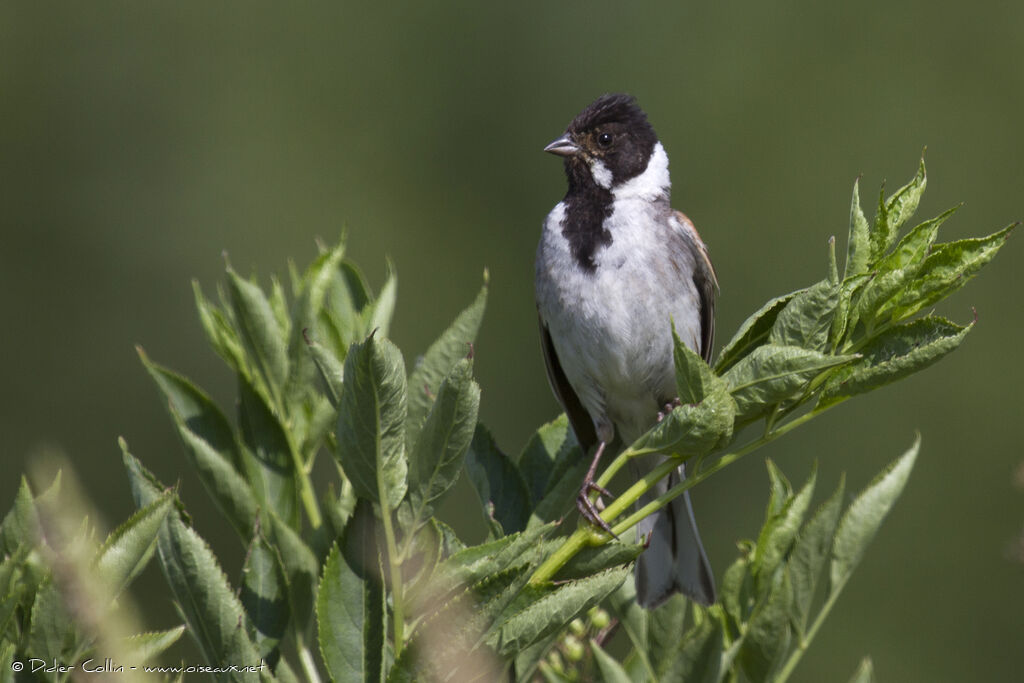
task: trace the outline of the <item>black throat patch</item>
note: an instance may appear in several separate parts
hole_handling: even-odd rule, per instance
[[[596,185],[590,177],[590,172],[570,162],[566,164],[569,178],[569,191],[563,201],[565,205],[565,215],[561,223],[561,232],[568,242],[573,257],[581,269],[587,272],[592,272],[596,269],[595,256],[599,249],[612,245],[612,234],[604,225],[604,221],[613,213],[613,196],[610,190]]]

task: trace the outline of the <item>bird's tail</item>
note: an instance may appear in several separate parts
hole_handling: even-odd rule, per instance
[[[637,526],[640,542],[649,537],[649,546],[638,558],[635,571],[637,599],[642,606],[652,608],[667,600],[673,593],[680,592],[700,604],[709,605],[716,601],[716,592],[713,574],[699,535],[688,491],[655,514],[641,521]],[[670,474],[666,481],[660,482],[656,490],[640,501],[642,506],[686,478],[684,467],[680,466],[677,472]]]

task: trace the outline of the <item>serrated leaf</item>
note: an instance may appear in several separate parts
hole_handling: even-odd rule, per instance
[[[555,581],[582,578],[596,574],[601,571],[633,562],[645,548],[645,545],[611,541],[600,546],[592,547],[585,547],[573,556],[557,573],[554,578]],[[550,550],[552,552],[565,540],[556,538],[551,541],[552,546]]]
[[[868,223],[860,204],[859,191],[859,177],[854,185],[850,211],[850,221],[846,260],[844,268],[844,278],[861,273],[866,272],[871,257],[870,248],[870,231]]]
[[[717,619],[705,618],[689,630],[670,654],[660,681],[685,681],[689,683],[717,683],[722,679],[723,641],[721,625]]]
[[[255,386],[271,403],[278,404],[288,376],[288,361],[285,331],[281,329],[268,300],[259,286],[241,277],[230,266],[227,271],[229,291],[239,338],[245,350],[249,367],[254,373],[251,377]]]
[[[770,332],[768,343],[783,346],[790,345],[817,351],[825,351],[828,345],[830,331],[839,301],[840,288],[838,283],[826,279],[801,292],[792,298],[780,312]]]
[[[789,618],[792,595],[792,587],[788,570],[784,566],[774,576],[766,597],[757,607],[748,622],[740,657],[744,671],[751,680],[769,680],[782,664],[789,649],[792,638],[792,629]]]
[[[676,407],[652,428],[637,439],[629,448],[634,457],[641,454],[656,453],[683,458],[698,457],[731,440],[737,408],[725,382],[709,373],[707,379],[710,385],[707,395],[697,404],[684,403]]]
[[[729,386],[736,404],[737,421],[752,419],[764,414],[783,401],[797,397],[805,388],[808,383],[824,371],[857,360],[855,355],[827,355],[816,351],[790,346],[763,345],[757,348],[728,371],[723,378]]]
[[[672,665],[681,640],[681,634],[686,634],[684,629],[689,602],[681,593],[675,593],[665,602],[653,610],[646,610],[648,641],[646,656],[656,675],[655,680],[674,680],[664,677]]]
[[[896,233],[913,216],[917,209],[921,197],[926,188],[927,180],[925,164],[922,155],[917,172],[914,177],[905,185],[896,191],[886,202],[886,210],[891,232]]]
[[[887,305],[907,284],[912,282],[924,263],[925,258],[935,239],[939,228],[959,207],[955,207],[938,216],[917,226],[909,232],[890,253],[878,262],[874,269],[875,275],[862,289],[853,308],[850,320],[862,320],[870,323],[884,319],[892,305]]]
[[[885,517],[904,489],[919,450],[920,440],[919,436],[910,449],[875,478],[864,491],[859,494],[847,509],[840,521],[833,546],[830,573],[831,586],[830,593],[841,589],[859,562],[867,546],[872,540]]]
[[[796,537],[810,503],[816,480],[816,467],[803,488],[794,496],[788,497],[777,512],[770,515],[759,535],[752,569],[758,587],[764,586],[788,554]]]
[[[185,626],[181,625],[173,628],[161,631],[146,632],[134,635],[123,641],[124,655],[134,662],[143,663],[151,661],[157,657],[177,642],[185,631]]]
[[[238,410],[242,440],[258,466],[256,470],[261,485],[256,491],[266,507],[272,509],[294,528],[299,528],[301,520],[298,479],[288,437],[278,417],[267,403],[265,398],[244,376],[238,375]]]
[[[821,398],[822,406],[840,399],[873,390],[926,368],[957,348],[974,324],[963,327],[937,316],[931,316],[890,328],[873,338],[861,351],[862,358],[839,372],[828,380]]]
[[[115,599],[140,572],[145,568],[155,551],[158,534],[164,520],[174,505],[175,497],[173,492],[168,491],[150,504],[139,510],[107,537],[95,560],[95,569],[98,577],[107,584],[109,599]]]
[[[619,662],[603,650],[595,639],[589,641],[591,651],[594,655],[594,659],[601,676],[601,680],[605,683],[631,683],[631,679],[625,670]]]
[[[602,600],[619,586],[630,574],[628,566],[605,571],[593,576],[559,585],[555,590],[545,594],[510,617],[501,627],[493,641],[496,650],[503,656],[519,651],[547,635],[565,628],[571,620]]]
[[[158,556],[168,584],[192,634],[198,643],[208,664],[217,665],[226,662],[259,663],[259,655],[245,631],[240,625],[244,622],[244,610],[210,548],[200,536],[174,515],[167,517],[158,545]]]
[[[425,520],[430,514],[433,504],[456,482],[476,427],[480,396],[480,389],[472,377],[472,362],[466,359],[458,362],[441,385],[435,401],[419,435],[409,459],[409,491],[416,522]]]
[[[380,580],[365,560],[376,557],[376,550],[372,542],[373,537],[362,533],[354,527],[346,529],[346,545],[356,544],[355,553],[364,555],[362,559],[344,555],[336,545],[332,548],[325,565],[317,599],[318,636],[322,657],[332,679],[339,682],[381,681],[384,673],[384,652],[385,598]],[[352,525],[362,524],[354,518]]]
[[[557,419],[543,425],[533,434],[521,453],[517,465],[527,485],[531,499],[535,505],[542,500],[549,486],[556,463],[565,458],[569,450],[577,445],[569,427],[567,418],[563,412]]]
[[[860,290],[872,277],[868,274],[858,274],[845,279],[840,285],[839,297],[833,324],[830,331],[829,339],[833,350],[838,349],[847,332],[850,327],[849,323],[852,301],[858,295]],[[854,327],[857,321],[853,320]]]
[[[892,317],[897,320],[904,319],[925,308],[943,299],[967,283],[985,265],[995,257],[1017,224],[1013,224],[984,238],[968,239],[936,245],[925,259],[914,280],[893,300]]]
[[[227,315],[221,310],[203,294],[199,282],[193,279],[192,284],[194,299],[200,321],[208,340],[218,354],[236,371],[242,371],[245,366],[245,356],[243,346],[233,325]]]
[[[672,327],[673,345],[673,356],[677,391],[680,402],[686,404],[695,404],[699,403],[712,392],[716,378],[703,358],[694,351],[679,338],[673,321]]]
[[[325,346],[310,340],[307,348],[320,375],[324,382],[331,405],[337,408],[343,391],[344,381],[344,367],[342,362]]]
[[[387,278],[378,296],[368,307],[364,314],[367,320],[365,329],[370,331],[377,330],[379,335],[383,337],[388,336],[396,301],[397,289],[397,277],[389,261]]]
[[[294,321],[288,341],[288,355],[290,366],[289,384],[293,385],[307,375],[306,367],[310,361],[307,349],[307,339],[311,336],[315,338],[319,336],[318,324],[332,281],[339,277],[338,271],[344,252],[344,242],[339,242],[336,246],[321,252],[300,277],[293,273],[293,285],[296,297],[292,310],[292,317]]]
[[[714,371],[720,375],[733,366],[756,347],[765,343],[778,315],[792,298],[804,290],[798,290],[793,292],[771,299],[744,321],[733,337],[718,354],[718,358],[714,366]]]
[[[881,258],[895,239],[897,235],[896,231],[891,228],[888,217],[884,195],[884,182],[880,188],[876,212],[871,231],[871,263],[876,262]]]
[[[5,555],[14,555],[22,545],[32,547],[38,542],[39,532],[39,521],[31,490],[26,478],[22,476],[12,508],[6,515],[0,528],[0,547]]]
[[[372,335],[360,344],[354,344],[347,355],[344,371],[345,381],[339,409],[337,435],[339,463],[359,497],[382,505],[391,511],[399,505],[407,490],[407,464],[404,451],[404,429],[407,411],[405,370],[400,351],[387,339],[377,339]]]
[[[76,650],[77,638],[74,620],[65,607],[64,600],[59,589],[51,578],[41,584],[32,605],[28,638],[28,650],[35,657],[46,660],[53,659],[64,660]]]
[[[789,559],[788,563],[794,595],[793,610],[793,620],[801,633],[805,629],[809,612],[825,561],[829,554],[843,501],[845,477],[843,478],[835,492],[818,509],[807,523],[801,528]]]
[[[483,506],[493,505],[491,516],[499,523],[506,534],[523,530],[530,517],[531,507],[529,495],[526,484],[516,465],[498,447],[490,433],[481,423],[477,425],[465,459],[466,471]]]
[[[458,361],[467,356],[479,330],[486,304],[488,287],[485,273],[485,282],[474,301],[456,317],[454,321],[428,349],[409,374],[409,415],[406,428],[406,442],[411,451],[441,383]]]
[[[268,544],[261,534],[257,534],[250,545],[242,571],[240,600],[248,616],[250,627],[250,636],[260,656],[274,665],[278,659],[278,644],[285,634],[290,615],[286,579],[283,565],[277,550]]]

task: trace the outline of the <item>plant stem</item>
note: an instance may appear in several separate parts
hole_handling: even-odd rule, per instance
[[[314,657],[307,647],[303,638],[298,635],[296,644],[300,663],[307,680],[311,683],[319,683],[321,681]]]
[[[290,433],[286,428],[285,433],[293,463],[293,469],[299,485],[301,499],[312,530],[317,531],[322,525],[322,515],[305,465],[302,461],[298,448],[294,444]]]
[[[766,433],[735,451],[720,456],[712,465],[689,474],[685,480],[612,527],[613,534],[620,536],[644,518],[662,508],[685,491],[751,452],[796,428],[843,401],[838,401],[827,406],[814,409]],[[579,528],[563,542],[555,552],[545,560],[530,578],[530,583],[534,585],[548,581],[574,556],[587,545],[601,545],[608,542],[612,537],[588,525]],[[637,481],[615,499],[601,514],[602,519],[610,524],[665,477],[675,470],[683,461],[678,458],[670,458]],[[626,448],[609,466],[598,480],[598,485],[605,486],[630,458],[643,453]]]
[[[792,652],[775,680],[778,683],[784,683],[788,678],[797,665],[836,602],[839,595],[845,585],[846,579],[837,586],[833,587],[811,627],[800,640],[796,649]]]
[[[381,508],[384,530],[388,553],[388,559],[391,581],[393,618],[394,646],[394,652],[396,660],[401,653],[404,643],[404,610],[402,590],[402,582],[400,562],[390,511],[388,510],[387,499],[382,490],[381,495]]]

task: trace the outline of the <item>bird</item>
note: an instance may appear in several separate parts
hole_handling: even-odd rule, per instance
[[[600,96],[573,119],[563,134],[543,149],[563,158],[568,190],[545,218],[535,260],[535,291],[543,353],[549,382],[584,453],[595,452],[576,502],[582,517],[610,532],[590,494],[610,496],[594,479],[601,456],[617,437],[628,445],[653,426],[678,401],[673,356],[673,325],[681,340],[709,363],[712,351],[717,278],[706,247],[689,217],[670,207],[669,159],[645,113],[630,94],[613,93]],[[648,544],[635,565],[637,603],[654,608],[678,592],[705,606],[716,601],[714,576],[695,522],[688,490],[657,513],[638,523],[638,541]],[[686,478],[682,464],[638,503],[644,505]],[[630,464],[631,475],[639,478],[665,460],[663,455],[636,457]]]

